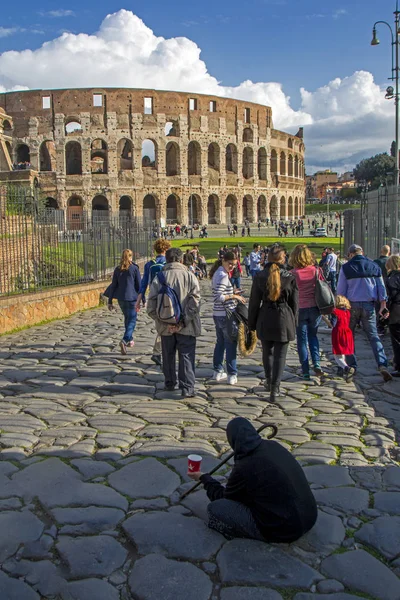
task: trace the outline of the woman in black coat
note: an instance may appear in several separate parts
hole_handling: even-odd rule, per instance
[[[298,289],[295,277],[288,271],[284,267],[286,256],[284,247],[276,244],[270,248],[268,255],[268,262],[264,270],[257,274],[253,281],[249,304],[249,316],[248,325],[250,330],[255,330],[262,343],[264,368],[266,377],[265,386],[270,393],[270,401],[274,402],[279,395],[279,388],[285,364],[289,342],[295,339],[298,310]]]
[[[393,361],[395,372],[391,374],[400,378],[400,256],[392,255],[386,263],[386,269],[388,273],[386,281],[386,287],[388,296],[387,305],[389,312],[388,322],[392,345],[394,358]]]

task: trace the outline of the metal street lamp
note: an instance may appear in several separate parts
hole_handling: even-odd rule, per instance
[[[387,87],[385,97],[387,99],[394,99],[395,103],[395,177],[396,195],[395,232],[395,236],[398,237],[399,229],[398,195],[399,177],[399,37],[400,31],[399,27],[400,21],[400,13],[398,9],[398,0],[396,0],[396,9],[394,12],[394,31],[389,23],[385,21],[376,21],[373,26],[373,35],[371,43],[372,46],[377,46],[380,42],[377,36],[376,26],[379,24],[385,24],[390,30],[392,42],[392,69],[391,67],[392,76],[388,79],[395,82],[395,89],[391,86]]]

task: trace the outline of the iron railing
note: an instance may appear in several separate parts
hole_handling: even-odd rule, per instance
[[[112,215],[105,211],[81,212],[68,215],[61,210],[46,209],[37,194],[23,188],[11,187],[0,188],[0,295],[8,295],[34,292],[53,287],[64,286],[107,279],[119,261],[123,250],[128,247],[133,250],[135,261],[146,257],[150,254],[151,231],[140,221],[125,213]]]

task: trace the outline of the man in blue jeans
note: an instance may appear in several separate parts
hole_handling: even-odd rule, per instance
[[[260,245],[256,243],[257,244],[253,244],[253,250],[250,254],[250,273],[253,280],[255,276],[261,269],[261,260]]]
[[[387,368],[388,364],[385,352],[377,331],[375,311],[375,303],[380,302],[380,315],[386,307],[386,301],[387,297],[381,269],[377,264],[363,255],[363,249],[358,244],[352,244],[348,250],[349,261],[341,267],[336,294],[347,297],[351,304],[351,312],[350,327],[354,333],[356,325],[361,322],[374,354],[380,372],[385,382],[393,378]],[[357,367],[355,359],[349,366]]]
[[[327,253],[326,257],[325,266],[327,273],[327,280],[331,287],[333,294],[336,294],[337,272],[337,256],[335,253],[333,248],[327,248]]]

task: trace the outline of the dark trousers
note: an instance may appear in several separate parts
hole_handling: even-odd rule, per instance
[[[239,502],[227,499],[220,499],[210,503],[207,508],[209,520],[209,528],[217,531],[229,539],[238,538],[246,538],[265,541],[259,530],[249,507]]]
[[[394,324],[389,325],[389,329],[393,350],[394,357],[393,360],[395,370],[400,370],[400,323]]]
[[[176,369],[176,350],[178,354],[179,361],[178,372],[179,388],[190,393],[194,393],[195,379],[195,361],[196,337],[177,333],[169,336],[165,335],[161,336],[162,346],[162,366],[165,379],[165,385],[169,387],[175,386],[177,382]]]
[[[263,359],[263,363],[266,379],[270,381],[272,386],[279,386],[280,384],[284,369],[289,343],[287,342],[278,342],[262,340]]]

